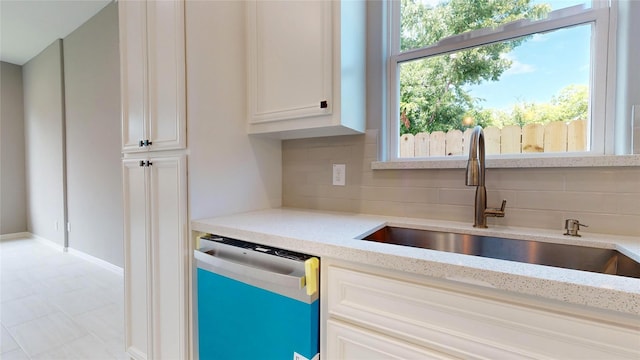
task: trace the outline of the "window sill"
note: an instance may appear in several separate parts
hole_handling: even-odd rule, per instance
[[[613,155],[597,156],[588,155],[584,156],[562,157],[511,158],[495,158],[487,157],[486,162],[486,168],[545,168],[612,167],[625,167],[640,166],[640,155]],[[415,169],[447,169],[466,168],[467,162],[467,156],[456,156],[449,158],[419,159],[413,160],[375,161],[371,163],[371,170]]]

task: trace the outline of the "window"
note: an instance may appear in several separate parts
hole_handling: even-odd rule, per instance
[[[465,138],[473,126],[480,125],[485,129],[485,140],[488,155],[518,157],[536,155],[576,153],[605,154],[605,141],[612,141],[610,132],[605,131],[607,118],[607,63],[609,59],[609,2],[599,0],[504,0],[482,1],[454,0],[403,0],[390,2],[389,80],[390,130],[390,160],[465,155]]]

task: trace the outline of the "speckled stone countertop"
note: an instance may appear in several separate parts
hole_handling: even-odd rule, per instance
[[[416,248],[359,240],[370,233],[387,225],[423,229],[494,236],[528,240],[582,245],[615,249],[640,262],[640,238],[587,233],[581,231],[582,238],[562,236],[562,229],[554,230],[494,226],[487,229],[475,229],[471,224],[437,220],[401,218],[383,216],[281,208],[191,221],[192,230],[236,238],[323,257],[327,257],[476,285],[619,312],[640,315],[640,279],[587,272]]]

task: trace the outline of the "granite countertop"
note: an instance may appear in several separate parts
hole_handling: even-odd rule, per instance
[[[495,226],[485,229],[475,229],[471,224],[449,221],[395,217],[282,208],[278,208],[192,221],[192,230],[231,237],[319,256],[343,260],[492,288],[624,313],[640,315],[640,279],[587,272],[416,248],[359,240],[364,236],[387,225],[423,229],[494,236],[559,243],[574,244],[616,249],[635,260],[640,262],[640,238],[587,233],[581,231],[582,237],[564,237],[561,229],[556,230]]]

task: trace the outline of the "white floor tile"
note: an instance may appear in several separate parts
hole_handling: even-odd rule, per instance
[[[11,281],[7,280],[0,284],[0,302],[4,302],[21,298],[31,295],[35,294],[36,290],[31,282],[26,282],[23,280],[15,280]]]
[[[90,279],[96,283],[99,287],[114,288],[119,289],[123,292],[124,284],[123,276],[114,273],[105,269],[100,268],[100,271],[95,271],[90,274]]]
[[[123,349],[124,337],[124,322],[122,309],[115,304],[108,304],[108,305],[95,309],[73,317],[74,321],[106,343],[118,345]]]
[[[30,360],[29,356],[22,350],[19,348],[12,351],[4,353],[1,354],[0,358],[3,360]]]
[[[91,274],[96,270],[97,266],[86,262],[73,262],[69,263],[63,264],[57,267],[58,273],[61,275],[73,277],[78,276],[87,275],[91,276]],[[74,257],[72,255],[66,254],[66,256]]]
[[[72,277],[63,275],[51,278],[44,281],[38,281],[38,285],[35,289],[36,292],[40,294],[48,297],[64,293],[78,290],[95,286],[95,282],[86,276],[74,276]]]
[[[60,347],[34,356],[32,356],[32,360],[56,360],[60,359],[71,360],[84,360],[88,359],[93,360],[112,360],[116,357],[110,353],[104,343],[92,335],[86,335],[67,343]]]
[[[2,331],[0,346],[2,360],[11,359],[45,359],[49,360],[64,359],[129,359],[124,350],[124,289],[122,276],[109,271],[74,255],[64,252],[31,239],[0,241],[0,322],[7,325]]]
[[[52,350],[61,346],[80,337],[89,334],[86,330],[74,322],[66,315],[60,312],[55,313],[8,329],[16,341],[25,352],[30,356]]]
[[[8,328],[30,321],[55,312],[56,308],[52,306],[38,295],[30,295],[25,297],[3,302],[0,305],[0,323],[7,328]]]
[[[125,350],[124,342],[124,335],[119,339],[113,339],[110,341],[106,342],[107,348],[110,354],[114,356],[114,358],[119,359],[124,359],[131,360]]]
[[[0,353],[3,354],[7,352],[12,351],[16,349],[19,349],[19,346],[15,341],[8,331],[2,326],[0,326]]]
[[[48,297],[50,302],[66,314],[71,316],[83,313],[88,311],[93,310],[108,304],[111,300],[103,296],[105,290],[95,287],[89,287],[58,294]]]

